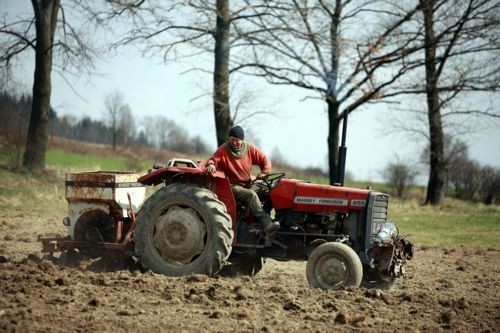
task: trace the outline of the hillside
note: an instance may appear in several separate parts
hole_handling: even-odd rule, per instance
[[[118,158],[130,160],[157,163],[165,163],[170,159],[174,157],[192,158],[194,161],[203,157],[191,156],[181,153],[174,152],[169,150],[139,146],[133,146],[127,147],[118,145],[114,151],[111,145],[92,143],[81,141],[67,139],[58,137],[54,137],[49,142],[48,149],[57,151],[89,155],[111,158]]]

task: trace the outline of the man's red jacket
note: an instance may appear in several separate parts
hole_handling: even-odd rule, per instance
[[[256,147],[253,144],[247,143],[248,147],[247,152],[240,158],[234,158],[228,150],[227,144],[224,144],[219,147],[211,158],[207,160],[207,164],[213,162],[218,171],[223,171],[231,184],[236,184],[244,186],[248,185],[251,181],[251,169],[253,165],[257,165],[261,170],[261,172],[266,174],[271,172],[272,166],[270,160]]]

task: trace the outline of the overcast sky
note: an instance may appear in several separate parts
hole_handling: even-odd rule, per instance
[[[211,98],[212,78],[209,74],[189,70],[199,64],[193,62],[163,64],[161,59],[145,58],[136,53],[128,52],[103,59],[97,63],[97,71],[101,74],[91,77],[71,78],[69,83],[54,73],[52,89],[52,104],[59,115],[70,114],[80,117],[86,115],[96,119],[103,119],[105,96],[114,90],[122,92],[137,121],[146,116],[162,115],[175,121],[189,132],[190,136],[200,135],[214,150],[216,142]],[[307,92],[291,87],[271,87],[262,81],[244,77],[237,85],[255,90],[255,109],[269,108],[275,116],[268,114],[241,124],[266,153],[271,154],[277,148],[291,165],[327,168],[327,116],[325,103],[319,100],[305,99]],[[388,162],[395,161],[396,156],[405,161],[416,163],[426,142],[424,138],[416,138],[401,134],[393,134],[387,121],[392,116],[387,105],[377,105],[356,111],[349,117],[347,162],[346,169],[352,173],[356,180],[380,180],[380,172]],[[500,131],[499,122],[490,122],[479,131],[460,138],[469,144],[470,157],[484,164],[500,167]],[[34,52],[27,50],[15,68],[16,79],[21,82],[21,90],[31,93],[33,77]],[[20,2],[12,0],[0,0],[0,15],[11,14]],[[425,96],[417,103],[425,110]],[[206,60],[211,71],[210,59]]]

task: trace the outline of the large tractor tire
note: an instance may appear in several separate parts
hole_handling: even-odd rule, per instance
[[[137,254],[143,267],[168,276],[180,276],[192,274],[199,274],[214,275],[221,269],[230,254],[233,238],[232,223],[224,205],[213,192],[191,184],[175,183],[159,190],[150,196],[141,208],[137,218],[137,225],[134,237]]]
[[[355,251],[347,245],[336,242],[330,242],[320,245],[312,251],[306,266],[306,273],[307,279],[310,285],[315,288],[328,289],[337,289],[343,286],[353,286],[358,287],[362,281],[363,271],[361,262]]]

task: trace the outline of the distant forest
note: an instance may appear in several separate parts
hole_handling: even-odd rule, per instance
[[[162,116],[150,117],[143,119],[143,129],[137,130],[136,121],[130,113],[126,113],[119,120],[118,125],[114,129],[106,123],[105,114],[102,120],[93,119],[88,116],[79,117],[72,115],[59,116],[52,107],[49,113],[50,126],[49,135],[95,143],[112,144],[114,131],[116,136],[116,145],[131,146],[135,145],[168,149],[178,152],[189,154],[207,154],[211,152],[208,145],[198,136],[190,137],[187,131],[174,122]],[[0,135],[10,144],[23,147],[26,137],[31,109],[32,99],[30,95],[13,96],[4,91],[0,91]]]

